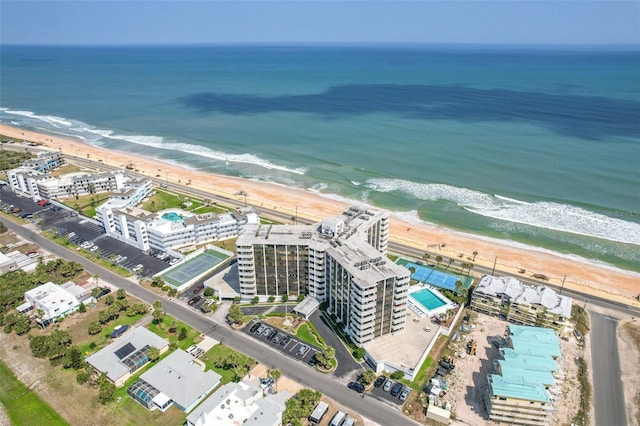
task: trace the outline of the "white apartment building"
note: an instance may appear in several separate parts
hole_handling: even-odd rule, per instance
[[[339,216],[325,219],[322,223],[308,226],[296,225],[249,225],[237,241],[237,249],[240,292],[245,299],[257,296],[265,301],[269,296],[296,295],[309,295],[328,304],[327,310],[342,324],[353,340],[359,346],[379,336],[400,331],[404,328],[410,271],[389,261],[386,257],[388,239],[389,213],[381,211],[352,206]]]
[[[25,301],[30,304],[35,311],[40,310],[44,311],[41,319],[45,321],[53,321],[78,310],[80,303],[78,296],[85,295],[85,290],[72,283],[68,283],[61,286],[48,282],[24,293]]]

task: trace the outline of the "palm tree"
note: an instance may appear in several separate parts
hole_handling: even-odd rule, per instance
[[[423,255],[423,259],[428,263],[429,260],[431,256],[429,253],[426,253]]]
[[[473,259],[471,260],[475,261],[475,259],[478,254],[478,253],[479,252],[475,251],[471,254],[473,254]]]
[[[445,271],[449,270],[448,269],[454,261],[454,259],[453,258],[449,258],[449,261],[447,267],[446,266]]]
[[[455,284],[455,290],[456,294],[459,294],[460,290],[460,288],[463,286],[463,282],[461,280],[457,280]]]
[[[100,276],[98,274],[94,274],[92,278],[93,278],[94,282],[94,283],[97,287],[99,280]]]
[[[268,376],[274,379],[275,383],[275,390],[277,394],[277,382],[279,378],[280,378],[282,374],[280,370],[276,369],[269,369],[267,372]]]
[[[153,199],[150,204],[151,204],[152,211],[155,212],[155,202]]]
[[[441,255],[437,255],[435,259],[437,263],[437,267],[439,266],[440,262],[442,262],[443,259]]]

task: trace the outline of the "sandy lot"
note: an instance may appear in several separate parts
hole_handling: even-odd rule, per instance
[[[499,350],[490,343],[501,339],[508,323],[497,318],[482,314],[476,313],[475,328],[460,341],[452,344],[455,348],[454,353],[465,352],[466,342],[474,339],[477,343],[477,356],[467,355],[463,358],[456,358],[456,369],[446,377],[451,382],[448,394],[441,400],[450,402],[457,421],[453,424],[482,425],[495,425],[488,418],[482,396],[488,387],[487,376],[494,369],[491,361],[498,358]],[[565,377],[559,399],[554,405],[556,411],[552,425],[569,425],[579,403],[579,389],[577,379],[577,366],[574,361],[575,357],[580,356],[589,351],[588,346],[583,349],[578,347],[573,337],[568,341],[560,340],[563,356],[559,363],[561,370]]]

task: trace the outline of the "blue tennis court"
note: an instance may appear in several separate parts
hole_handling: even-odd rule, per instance
[[[408,269],[414,268],[415,272],[410,276],[414,280],[449,290],[455,291],[457,281],[461,281],[464,283],[465,280],[455,275],[449,274],[411,262],[409,262],[404,266]]]
[[[176,286],[180,286],[185,283],[186,283],[202,274],[217,265],[225,259],[221,253],[218,253],[211,250],[207,250],[193,259],[162,275],[163,279],[167,282]]]

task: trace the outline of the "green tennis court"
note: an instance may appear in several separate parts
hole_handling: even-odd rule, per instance
[[[213,250],[207,250],[194,258],[162,275],[164,281],[177,287],[179,287],[201,275],[214,267],[229,257]]]

